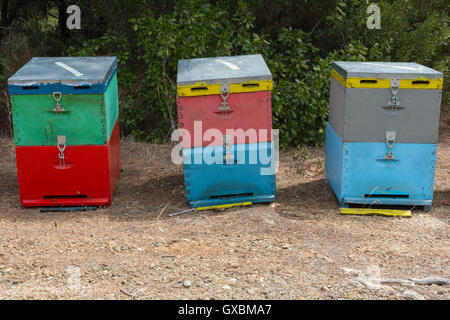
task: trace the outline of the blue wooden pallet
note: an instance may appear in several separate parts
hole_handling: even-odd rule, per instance
[[[437,144],[396,143],[392,149],[395,159],[390,161],[383,158],[389,150],[385,143],[353,142],[343,142],[331,126],[327,123],[326,138],[326,151],[325,174],[342,207],[347,207],[351,204],[370,205],[411,205],[424,206],[425,210],[429,210],[432,204]]]
[[[232,159],[219,164],[204,160],[204,155],[208,153],[212,157],[222,158],[227,153],[223,146],[191,148],[183,149],[183,163],[186,193],[186,197],[190,206],[197,207],[246,202],[274,202],[276,191],[276,181],[275,170],[269,169],[275,160],[271,149],[272,143],[268,143],[257,143],[233,145],[229,152],[232,156]],[[201,163],[194,163],[194,160],[202,159]]]

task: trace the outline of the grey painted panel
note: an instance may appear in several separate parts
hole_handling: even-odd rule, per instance
[[[13,75],[8,80],[8,85],[18,85],[32,81],[38,81],[43,84],[60,82],[64,84],[69,84],[81,81],[94,84],[106,82],[109,77],[117,66],[117,58],[113,56],[106,57],[37,57],[33,58]]]
[[[250,80],[272,80],[272,75],[260,53],[255,55],[248,55],[221,57],[205,58],[178,60],[177,85],[190,85],[199,82],[205,82],[208,84],[214,84],[229,80],[229,82],[238,83],[244,82]]]
[[[346,102],[346,88],[342,85],[333,77],[331,77],[330,84],[330,105],[329,116],[328,121],[330,125],[341,138],[341,140],[344,135],[344,125]]]
[[[414,79],[420,77],[424,77],[430,79],[438,79],[443,77],[443,73],[416,63],[398,62],[359,62],[337,61],[332,63],[332,68],[342,76],[345,78],[353,77],[386,79],[388,78],[397,77],[401,79]]]
[[[396,142],[413,143],[437,143],[441,98],[441,90],[430,90],[400,89],[398,95],[400,102],[400,106],[394,111],[388,105],[392,95],[390,89],[347,88],[346,93],[346,100],[344,126],[344,135],[339,135],[346,142],[356,141],[365,142],[381,142],[385,141],[385,135],[386,131],[396,131]]]

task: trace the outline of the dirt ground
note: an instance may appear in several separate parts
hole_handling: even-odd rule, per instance
[[[450,117],[442,119],[437,158],[434,206],[428,214],[415,207],[412,218],[401,218],[370,216],[343,216],[339,214],[339,206],[323,175],[324,148],[308,148],[307,152],[291,149],[282,151],[277,179],[277,198],[274,204],[263,204],[220,212],[192,213],[177,217],[165,217],[164,214],[188,208],[185,199],[182,167],[174,165],[170,160],[171,146],[138,143],[122,139],[121,146],[123,167],[113,204],[110,208],[87,212],[67,213],[40,213],[38,209],[22,209],[19,202],[13,144],[10,138],[0,139],[0,299],[396,299],[450,299],[450,285],[416,285],[406,279],[433,277],[449,278],[450,156]],[[373,279],[385,279],[381,283]]]

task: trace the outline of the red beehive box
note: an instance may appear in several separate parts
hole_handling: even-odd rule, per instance
[[[16,146],[16,159],[21,203],[25,207],[48,206],[80,206],[84,205],[103,206],[110,205],[119,175],[121,163],[120,158],[120,149],[119,126],[117,121],[107,145],[83,145],[67,146],[63,152],[64,158],[60,159],[60,151],[58,146]]]
[[[258,54],[239,56],[180,60],[178,65],[177,86],[177,102],[179,129],[186,129],[189,135],[181,138],[183,148],[202,147],[210,145],[222,145],[224,136],[232,132],[232,136],[227,142],[233,144],[271,142],[272,119],[271,100],[272,76],[262,56]],[[205,135],[206,130],[210,131]]]

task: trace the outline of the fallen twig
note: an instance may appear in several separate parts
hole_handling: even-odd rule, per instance
[[[407,286],[415,286],[414,282],[410,280],[404,279],[400,279],[386,278],[384,279],[378,279],[379,282],[383,284],[397,284]]]
[[[170,202],[168,202],[163,208],[160,212],[158,216],[157,217],[158,220],[162,214],[168,206]]]
[[[120,292],[126,295],[131,298],[134,298],[134,296],[121,288],[120,287]]]
[[[412,278],[408,279],[416,284],[429,285],[435,284],[438,285],[448,285],[450,284],[450,280],[448,279],[437,277],[427,277],[429,278],[418,279]]]

